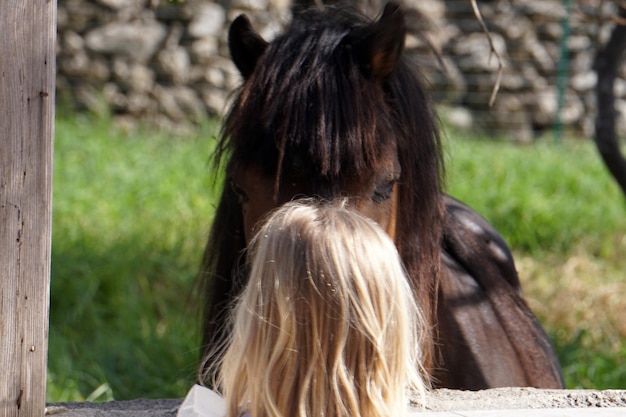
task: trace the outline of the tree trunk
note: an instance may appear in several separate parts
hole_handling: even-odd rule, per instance
[[[623,59],[624,52],[626,48],[626,26],[617,22],[604,49],[600,49],[595,59],[594,65],[597,75],[596,95],[597,101],[597,111],[594,140],[597,148],[606,166],[619,185],[625,197],[626,195],[626,160],[622,155],[616,133],[616,116],[614,90],[614,83],[617,71]],[[619,5],[619,20],[623,22],[626,17],[626,9]]]

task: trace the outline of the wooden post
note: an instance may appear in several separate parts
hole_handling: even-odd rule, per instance
[[[43,416],[45,408],[51,244],[52,167],[54,124],[56,16],[56,0],[3,0],[0,9],[0,267],[0,416]]]

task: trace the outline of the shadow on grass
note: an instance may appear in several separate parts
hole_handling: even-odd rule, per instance
[[[114,399],[182,397],[194,381],[196,364],[198,359],[199,327],[192,294],[196,264],[186,264],[181,253],[169,253],[156,244],[127,240],[108,246],[96,244],[97,240],[86,238],[69,244],[56,239],[53,244],[49,350],[49,401],[109,400]]]

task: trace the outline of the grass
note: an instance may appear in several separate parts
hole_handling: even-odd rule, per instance
[[[584,239],[592,246],[598,256],[609,257],[619,248],[606,239],[607,235],[623,230],[626,201],[613,181],[606,172],[593,146],[587,142],[566,142],[559,144],[543,141],[531,146],[523,146],[502,142],[474,140],[457,135],[448,145],[448,175],[450,192],[466,201],[480,213],[485,213],[507,239],[510,245],[520,251],[533,255],[539,255],[547,251],[563,254],[570,252]]]
[[[198,352],[198,319],[193,304],[193,284],[215,204],[207,163],[216,126],[205,126],[198,138],[173,138],[146,130],[128,136],[113,128],[110,121],[79,116],[70,120],[61,118],[57,121],[55,151],[51,302],[48,400],[54,401],[129,399],[141,396],[155,398],[180,397],[193,381]]]
[[[217,126],[207,123],[196,137],[174,138],[144,128],[129,134],[114,128],[109,120],[75,115],[59,118],[56,127],[48,397],[49,402],[117,399],[182,397],[194,379],[199,339],[193,284],[216,201],[208,160]],[[562,363],[569,388],[626,388],[626,317],[624,272],[626,268],[625,202],[588,143],[543,143],[524,147],[505,143],[478,141],[453,135],[447,140],[449,192],[472,206],[496,226],[513,248],[528,302],[553,338]]]

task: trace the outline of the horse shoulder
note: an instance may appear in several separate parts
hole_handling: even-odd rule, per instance
[[[481,389],[502,386],[530,386],[540,388],[563,388],[563,381],[558,361],[548,337],[522,297],[520,282],[510,250],[500,235],[486,221],[467,206],[449,197],[445,197],[446,217],[444,223],[444,250],[442,254],[442,274],[439,292],[438,313],[438,326],[440,353],[442,357],[442,369],[434,375],[443,386],[470,389]]]
[[[489,269],[495,269],[495,273],[485,277],[489,277],[493,275],[494,279],[503,279],[516,291],[521,295],[522,293],[521,286],[511,251],[503,237],[482,217],[465,204],[449,196],[444,196],[444,201],[446,213],[443,227],[444,249],[458,262],[474,276],[480,277],[485,275],[482,271]],[[488,281],[483,284],[489,286]]]

